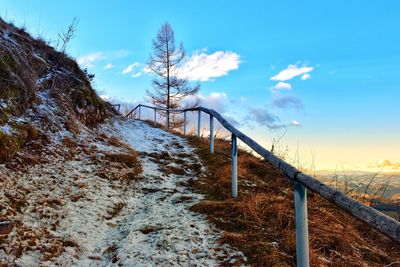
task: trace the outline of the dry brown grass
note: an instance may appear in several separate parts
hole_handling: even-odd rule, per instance
[[[243,151],[239,151],[238,162],[239,197],[235,199],[230,198],[231,188],[231,172],[230,145],[227,141],[216,140],[215,155],[210,155],[209,150],[209,143],[205,140],[200,140],[195,137],[187,137],[193,146],[198,147],[198,154],[208,171],[206,176],[195,181],[192,186],[196,190],[206,195],[205,200],[191,207],[195,211],[208,214],[210,219],[216,226],[225,231],[221,241],[231,244],[244,252],[254,266],[296,266],[294,206],[292,185],[281,173],[268,163],[257,158]],[[400,247],[387,238],[361,223],[328,202],[317,194],[308,193],[308,199],[311,266],[380,266],[400,261]]]
[[[46,141],[44,136],[40,136],[39,131],[34,127],[30,124],[20,124],[14,123],[13,127],[16,132],[10,135],[0,132],[0,162],[6,162],[10,160],[19,152],[25,148],[30,152],[35,152],[35,150],[41,150],[42,146]],[[31,159],[27,158],[26,161],[21,157],[21,161],[28,164],[32,162],[32,163],[36,163],[35,159]],[[38,140],[41,138],[43,140]]]
[[[112,162],[120,163],[124,164],[129,167],[134,167],[137,165],[138,161],[136,152],[132,150],[128,151],[130,152],[124,153],[106,153],[104,158]]]
[[[116,136],[112,136],[108,138],[107,141],[110,145],[117,147],[129,148],[129,146],[120,139],[120,138]]]
[[[78,146],[77,145],[76,141],[69,137],[64,137],[64,139],[62,141],[63,144],[70,149],[74,149]]]
[[[105,160],[112,164],[117,164],[121,166],[118,173],[111,174],[107,171],[107,167],[108,166],[104,165],[104,170],[97,173],[99,175],[104,178],[111,179],[115,179],[126,180],[128,181],[137,179],[140,173],[142,173],[142,167],[138,158],[136,151],[132,150],[133,149],[129,149],[125,152],[121,153],[105,153]]]
[[[65,126],[66,130],[67,130],[74,134],[79,134],[80,132],[79,126],[72,118],[68,118],[65,122]]]

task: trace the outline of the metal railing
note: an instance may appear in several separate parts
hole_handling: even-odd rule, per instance
[[[118,112],[119,114],[120,112],[121,104],[111,104],[111,106],[115,108]]]
[[[156,111],[162,111],[166,113],[165,127],[169,129],[169,113],[183,113],[184,120],[183,129],[184,136],[187,131],[187,112],[198,112],[197,131],[197,136],[200,137],[201,116],[201,112],[207,113],[210,117],[210,152],[214,154],[214,118],[218,120],[222,126],[231,133],[232,179],[232,197],[238,197],[237,168],[237,139],[242,141],[266,160],[282,171],[289,180],[294,183],[295,216],[296,232],[296,244],[297,266],[309,266],[308,224],[307,213],[307,189],[317,193],[355,218],[365,223],[374,229],[385,235],[395,242],[400,244],[400,222],[376,210],[357,201],[341,192],[326,185],[313,177],[303,173],[283,160],[279,158],[263,147],[229,123],[224,117],[214,110],[201,107],[179,110],[168,109],[140,104],[128,113],[125,117],[134,119],[137,108],[138,110],[138,119],[141,120],[141,111],[142,107],[154,110],[154,123],[156,123]]]

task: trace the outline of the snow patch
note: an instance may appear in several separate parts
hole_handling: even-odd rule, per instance
[[[0,126],[0,131],[5,134],[10,135],[11,135],[15,132],[13,128],[7,124],[3,125]]]

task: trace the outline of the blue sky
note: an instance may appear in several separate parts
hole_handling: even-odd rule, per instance
[[[68,52],[96,75],[95,86],[100,94],[126,101],[143,101],[146,89],[150,89],[151,78],[143,69],[151,49],[151,42],[163,22],[169,21],[175,31],[176,40],[183,43],[188,55],[187,68],[182,68],[183,75],[202,84],[200,92],[203,105],[208,105],[239,121],[240,128],[266,146],[270,146],[271,139],[288,130],[282,142],[288,145],[292,156],[299,146],[302,161],[309,162],[311,153],[315,153],[317,167],[322,169],[333,168],[341,162],[348,169],[376,169],[379,162],[387,159],[393,164],[399,163],[400,97],[400,29],[400,1],[252,1],[196,1],[60,1],[22,1],[0,0],[1,16],[8,21],[13,21],[19,26],[25,25],[31,33],[56,41],[60,29],[65,29],[75,16],[80,19],[75,39],[70,44]],[[133,63],[132,72],[127,67]],[[388,166],[386,170],[397,170]]]

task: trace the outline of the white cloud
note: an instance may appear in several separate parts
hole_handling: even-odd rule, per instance
[[[85,68],[89,68],[94,66],[94,62],[102,58],[103,58],[103,53],[99,52],[94,52],[96,53],[87,54],[89,55],[82,56],[77,59],[78,64],[83,67]]]
[[[141,76],[143,74],[140,72],[136,73],[135,73],[131,75],[131,77],[136,78]]]
[[[114,67],[113,64],[109,63],[103,68],[108,69],[110,69]]]
[[[139,67],[141,64],[137,62],[135,62],[129,65],[124,69],[123,68],[122,74],[128,74],[133,72],[134,68]]]
[[[147,74],[150,75],[154,72],[148,67],[150,66],[145,65],[147,66],[143,67],[142,71]]]
[[[306,73],[301,76],[301,80],[307,80],[311,78],[310,74]]]
[[[270,78],[271,80],[278,81],[286,81],[291,79],[297,76],[306,74],[314,70],[314,68],[313,67],[303,66],[301,67],[296,64],[297,65],[291,64],[287,66],[287,68],[281,71],[276,75]]]
[[[207,81],[214,78],[223,76],[227,75],[229,71],[238,69],[240,62],[240,56],[234,52],[228,51],[218,51],[211,54],[207,54],[206,52],[197,52],[192,55],[190,59],[189,59],[179,68],[176,71],[179,78],[187,79],[191,81]]]
[[[108,101],[110,98],[110,96],[108,95],[100,95],[100,98],[105,101]]]
[[[300,122],[296,121],[298,120],[293,120],[292,123],[293,126],[300,126]]]
[[[292,88],[291,84],[283,82],[278,82],[273,88],[273,89],[280,90],[291,90]]]
[[[196,103],[201,106],[216,110],[217,111],[223,113],[226,109],[227,94],[223,92],[212,92],[211,94],[207,96],[205,95],[199,94],[188,96],[184,99],[183,104],[186,106],[190,106]]]
[[[118,51],[114,51],[110,53],[109,52],[109,57],[112,59],[120,59],[125,58],[132,54],[132,52],[128,50],[116,50]]]
[[[213,92],[208,95],[198,94],[185,97],[182,102],[182,107],[190,107],[196,104],[207,108],[212,109],[220,113],[231,123],[236,126],[240,126],[240,122],[229,115],[230,100],[227,94],[223,92]],[[190,127],[194,127],[194,129],[197,129],[197,114],[190,112],[188,116]],[[225,129],[220,127],[219,123],[216,123],[215,127],[217,132],[221,131],[227,133]],[[203,128],[207,130],[208,128],[208,123],[203,123]],[[203,121],[205,120],[203,116]]]

